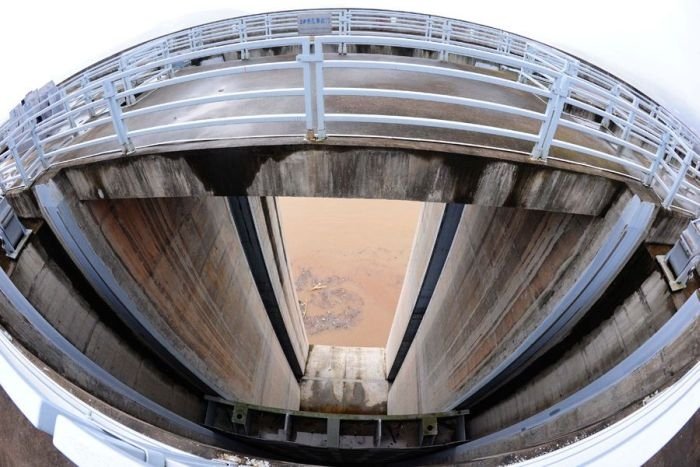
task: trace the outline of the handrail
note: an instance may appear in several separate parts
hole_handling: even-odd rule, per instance
[[[572,151],[585,159],[584,165],[605,170],[607,163],[619,164],[631,177],[654,189],[665,208],[677,208],[696,215],[700,212],[700,188],[698,177],[700,138],[662,106],[606,72],[550,46],[508,32],[473,23],[429,15],[392,11],[355,9],[289,11],[234,18],[201,25],[154,39],[97,63],[59,84],[55,93],[16,111],[0,128],[0,192],[28,186],[60,156],[84,148],[107,145],[104,151],[133,150],[132,136],[239,123],[304,122],[298,133],[316,141],[327,138],[326,122],[390,123],[495,135],[534,144],[532,157],[546,162],[551,148]],[[337,67],[357,69],[391,69],[475,81],[532,94],[547,104],[543,113],[517,105],[497,104],[461,96],[413,92],[397,89],[371,89],[324,86],[324,71]],[[346,96],[403,99],[452,104],[524,117],[541,125],[536,133],[465,122],[390,115],[325,113],[325,98],[342,94]],[[130,110],[146,93],[177,84],[230,74],[285,70],[299,70],[304,87],[261,89],[249,95],[220,94]],[[136,116],[174,108],[243,99],[282,97],[299,98],[304,104],[290,114],[226,117],[130,130],[127,123]],[[346,58],[331,59],[322,53],[334,49],[344,56],[350,44],[431,51],[436,60],[410,64],[388,55],[379,62]],[[298,14],[330,13],[333,34],[314,37],[300,36],[297,24]],[[301,51],[296,61],[274,62],[243,66],[253,50],[288,47]],[[237,54],[242,60],[212,70],[183,74],[177,71],[209,56]],[[505,72],[498,76],[444,66],[456,56],[475,63],[496,67]],[[557,128],[584,134],[603,144],[591,147],[560,139]],[[107,125],[113,126],[113,133],[90,139],[90,131]]]

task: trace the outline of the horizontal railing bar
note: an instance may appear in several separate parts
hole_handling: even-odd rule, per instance
[[[226,117],[190,121],[151,127],[142,129],[132,130],[129,132],[130,136],[136,137],[163,132],[175,131],[236,124],[267,123],[304,122],[307,117],[303,114],[270,114],[266,115]]]
[[[537,112],[501,104],[486,101],[448,95],[407,91],[391,90],[367,88],[348,88],[333,87],[324,89],[325,96],[346,96],[369,97],[377,97],[407,99],[452,104],[512,114],[541,121],[545,120],[545,115]]]
[[[330,113],[325,115],[325,120],[333,122],[391,124],[397,124],[417,126],[424,126],[448,129],[461,130],[478,133],[490,134],[496,136],[500,136],[532,142],[538,141],[538,136],[532,134],[519,131],[477,124],[436,119],[400,116],[377,115],[373,114],[344,114]]]
[[[414,39],[407,39],[387,37],[367,36],[329,36],[318,36],[314,39],[316,44],[363,44],[368,43],[377,46],[394,46],[437,51],[443,51],[453,54],[467,56],[505,65],[516,67],[526,66],[534,71],[540,72],[544,74],[550,73],[554,70],[546,67],[526,62],[521,59],[514,58],[490,52],[479,51],[462,46],[453,45]]]
[[[538,95],[544,97],[549,97],[549,90],[538,89],[515,81],[474,72],[444,68],[426,65],[380,61],[348,60],[327,60],[323,62],[323,68],[346,68],[381,69],[397,71],[402,71],[422,73],[451,77],[467,79],[472,81],[483,82]]]
[[[633,151],[646,156],[649,160],[653,160],[655,158],[655,154],[647,150],[640,147],[615,136],[596,130],[590,128],[577,122],[562,119],[558,122],[560,126],[574,130],[609,142],[614,144],[623,146]]]
[[[295,97],[304,95],[304,88],[285,88],[283,89],[256,91],[246,91],[234,93],[223,93],[215,95],[180,100],[129,111],[122,114],[125,119],[143,116],[152,113],[165,111],[190,106],[221,102],[250,99],[280,97]]]
[[[573,143],[555,139],[552,142],[552,146],[570,150],[588,155],[611,162],[617,163],[621,165],[639,170],[644,174],[649,174],[649,169],[632,161],[621,158],[590,148]]]
[[[54,158],[59,155],[74,151],[88,147],[100,144],[107,143],[114,141],[118,139],[116,135],[109,135],[101,137],[92,139],[91,140],[62,147],[46,153],[47,158]]]
[[[142,84],[134,87],[127,91],[123,91],[116,94],[116,98],[122,98],[137,94],[139,94],[169,86],[177,85],[193,81],[229,76],[238,74],[295,69],[301,70],[303,66],[301,62],[281,62],[231,67],[204,71],[175,77],[159,82]]]

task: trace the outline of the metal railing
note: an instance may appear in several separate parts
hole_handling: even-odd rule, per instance
[[[322,11],[332,17],[332,34],[317,37],[299,36],[298,15],[311,13],[307,10],[256,15],[216,22],[180,31],[145,43],[96,64],[59,84],[54,92],[33,105],[20,106],[0,129],[0,191],[27,186],[56,161],[57,157],[80,152],[81,158],[116,150],[128,152],[148,144],[138,141],[153,135],[166,135],[187,130],[245,124],[284,124],[300,128],[296,134],[317,141],[344,133],[329,131],[327,124],[380,124],[453,130],[467,134],[495,136],[532,145],[531,157],[545,162],[548,158],[567,161],[558,154],[576,153],[576,164],[617,171],[652,188],[666,208],[674,207],[696,215],[700,212],[699,157],[700,138],[660,105],[607,73],[558,50],[514,34],[481,25],[440,17],[391,11],[346,9]],[[520,91],[536,97],[545,104],[544,113],[525,107],[462,96],[382,88],[336,87],[324,85],[324,74],[333,69],[401,71],[436,77],[446,77],[492,85],[509,92]],[[325,111],[327,99],[334,96],[384,98],[445,104],[515,116],[536,123],[538,131],[532,132],[457,120],[405,116]],[[142,96],[159,89],[210,78],[293,69],[301,78],[302,86],[211,94],[152,105],[140,105]],[[134,128],[129,124],[142,116],[188,107],[241,100],[291,98],[298,102],[298,112],[216,117]],[[286,48],[299,53],[293,60],[240,64],[257,51]],[[377,46],[385,52],[381,60],[363,60],[361,55],[334,58],[330,51],[344,56],[351,47]],[[429,62],[399,60],[391,50],[423,50]],[[226,57],[224,66],[180,70],[210,57]],[[561,129],[587,136],[596,145],[562,137]],[[477,66],[472,68],[445,66],[446,61],[468,62]],[[502,71],[498,73],[482,72],[479,67]],[[361,136],[376,136],[371,131]]]

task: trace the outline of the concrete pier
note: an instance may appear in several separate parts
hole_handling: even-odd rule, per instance
[[[217,198],[164,199],[79,202],[72,197],[68,182],[60,186],[62,216],[69,216],[82,227],[81,232],[91,248],[89,261],[94,265],[96,261],[108,268],[111,278],[98,273],[102,280],[109,279],[102,287],[129,298],[129,311],[148,334],[147,344],[157,341],[170,356],[218,394],[233,399],[286,408],[298,408],[298,384],[277,340],[256,287],[225,199]],[[73,254],[86,254],[85,248]]]

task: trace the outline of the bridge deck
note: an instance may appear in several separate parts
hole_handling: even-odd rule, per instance
[[[443,76],[425,75],[421,73],[390,70],[325,69],[325,87],[357,87],[425,92],[464,97],[513,106],[542,113],[546,104],[536,95],[491,84]],[[535,134],[541,125],[539,121],[489,110],[470,108],[456,105],[392,98],[377,98],[346,96],[326,96],[326,114],[339,113],[373,114],[441,119],[505,128]],[[281,88],[303,87],[301,70],[292,69],[238,74],[230,76],[203,79],[161,88],[141,96],[137,103],[123,110],[140,109],[177,100],[233,92]],[[327,122],[328,138],[343,136],[374,136],[412,140],[430,140],[501,149],[523,155],[523,161],[528,161],[533,144],[525,141],[480,133],[405,125],[334,122]],[[126,119],[126,124],[130,131],[156,126],[215,118],[304,112],[303,96],[219,102],[180,108]],[[211,142],[228,139],[271,136],[292,136],[302,143],[306,128],[303,122],[286,123],[240,124],[209,127],[132,137],[133,144],[138,148],[188,141]],[[615,150],[610,144],[579,132],[559,127],[556,138],[614,155]],[[55,162],[68,163],[97,154],[122,150],[114,143],[106,143],[74,151],[59,157]],[[178,76],[226,67],[243,66],[275,60],[291,60],[292,57],[276,57],[185,68],[178,72]],[[587,156],[559,148],[551,148],[550,157],[583,164],[593,164]],[[73,140],[71,144],[113,134],[112,124],[106,124],[91,129]],[[445,67],[456,68],[516,80],[516,74],[469,66],[444,63]],[[594,166],[626,175],[629,171],[619,164],[597,159]],[[383,56],[353,55],[343,56],[329,55],[333,60],[383,60]],[[435,65],[435,60],[401,58],[412,63]]]

